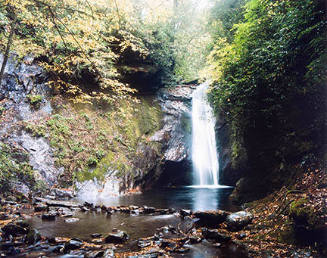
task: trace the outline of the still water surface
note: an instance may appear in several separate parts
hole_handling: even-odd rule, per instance
[[[201,211],[219,209],[234,211],[238,209],[230,202],[228,198],[234,188],[221,187],[219,188],[206,188],[184,187],[179,188],[164,188],[150,191],[140,194],[118,197],[120,198],[111,198],[104,200],[102,204],[111,206],[126,205],[136,205],[140,206],[144,205],[151,206],[158,208],[190,209],[194,211]]]

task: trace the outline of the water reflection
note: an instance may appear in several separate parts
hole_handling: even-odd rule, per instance
[[[105,200],[101,200],[98,204],[103,204],[108,206],[129,205],[136,205],[141,206],[145,205],[160,208],[191,209],[195,211],[199,210],[199,211],[219,209],[234,211],[238,208],[231,204],[228,198],[233,189],[231,188],[204,188],[182,187],[180,188],[164,188],[145,192],[141,194],[111,198]]]
[[[218,207],[218,203],[217,198],[214,197],[216,196],[211,196],[214,198],[210,198],[210,195],[216,195],[216,193],[213,193],[213,189],[201,189],[197,189],[194,194],[193,205],[193,210],[198,211],[208,210],[208,206],[213,207],[211,208],[215,209]]]

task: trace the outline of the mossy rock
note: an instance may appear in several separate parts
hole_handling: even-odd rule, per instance
[[[295,225],[302,225],[307,226],[312,229],[319,223],[319,219],[314,211],[312,207],[309,206],[308,199],[306,198],[301,198],[301,199],[294,201],[290,204],[289,214],[290,218],[294,221]]]

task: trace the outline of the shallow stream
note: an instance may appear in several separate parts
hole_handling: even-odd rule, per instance
[[[72,223],[65,222],[65,218],[57,217],[55,221],[43,221],[38,217],[33,217],[29,220],[32,226],[39,230],[42,235],[49,237],[59,237],[79,238],[83,240],[90,240],[93,233],[99,233],[104,236],[109,233],[114,229],[124,230],[129,234],[130,238],[128,242],[120,251],[130,250],[137,251],[137,240],[141,238],[153,236],[157,229],[164,226],[171,225],[185,232],[192,226],[192,219],[182,219],[178,214],[160,215],[134,215],[116,212],[111,215],[100,211],[91,211],[86,213],[78,212],[73,216],[80,219],[79,221]],[[141,206],[145,205],[160,208],[190,209],[193,211],[202,210],[223,209],[233,211],[238,209],[228,201],[228,196],[232,190],[231,188],[214,188],[210,189],[204,188],[198,188],[182,187],[180,188],[165,188],[138,194],[107,199],[104,205],[109,206],[127,206],[132,205]],[[243,249],[232,244],[218,248],[213,246],[204,240],[203,242],[198,244],[189,246],[190,250],[182,257],[245,257]],[[177,254],[173,257],[180,257],[182,254]]]

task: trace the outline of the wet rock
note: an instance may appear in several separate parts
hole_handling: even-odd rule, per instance
[[[65,219],[65,222],[68,223],[74,223],[79,221],[81,219],[77,218],[68,218],[70,219]]]
[[[59,207],[51,207],[53,206],[49,207],[48,211],[49,209],[48,213],[55,214],[57,216],[61,215],[60,214],[60,212],[58,208]]]
[[[52,191],[57,198],[60,199],[70,199],[74,197],[74,191],[70,189],[63,189],[56,188],[52,189]]]
[[[156,212],[162,215],[169,214],[169,209],[156,209]]]
[[[236,237],[236,238],[240,240],[245,238],[247,235],[244,233],[239,233],[241,234],[237,234]]]
[[[3,227],[2,226],[2,231],[6,234],[4,235],[9,235],[16,236],[22,234],[27,234],[28,230],[25,228],[15,224],[11,223],[8,224]]]
[[[123,213],[130,213],[130,211],[129,207],[120,207],[120,211]]]
[[[27,221],[23,220],[19,220],[15,222],[17,223],[16,224],[26,229],[30,228],[29,227],[29,223]]]
[[[104,258],[114,258],[115,257],[114,252],[115,251],[111,249],[107,249],[107,251],[106,249],[103,255]]]
[[[75,240],[73,239],[69,241],[70,242],[65,243],[64,247],[64,251],[67,252],[67,251],[79,249],[83,244],[82,241],[78,240]]]
[[[91,234],[91,237],[94,238],[98,238],[102,236],[102,234],[98,233],[95,233]]]
[[[190,251],[190,248],[184,247],[176,249],[175,248],[174,252],[184,254]]]
[[[41,236],[37,229],[31,229],[28,233],[25,239],[25,241],[26,243],[32,245],[30,244],[34,244],[41,240]]]
[[[90,211],[90,209],[84,206],[81,206],[80,208],[82,212],[86,212]]]
[[[41,203],[37,204],[34,208],[34,211],[37,212],[47,211],[48,210],[48,206],[47,205],[43,203]]]
[[[105,252],[103,251],[91,251],[93,252],[89,252],[85,254],[85,257],[88,258],[94,258],[103,257]]]
[[[79,207],[79,204],[75,202],[69,201],[52,200],[48,199],[42,198],[37,197],[36,200],[37,201],[45,203],[49,206],[62,207],[72,208],[76,208]]]
[[[62,244],[67,242],[67,238],[57,237],[50,237],[52,238],[48,238],[49,243],[56,244]]]
[[[60,208],[58,211],[60,216],[65,217],[71,217],[75,214],[68,208],[63,207],[64,208]]]
[[[140,213],[140,212],[137,208],[136,210],[132,210],[131,209],[130,214],[135,215],[139,215]]]
[[[109,209],[105,206],[103,205],[100,207],[102,212],[105,212]]]
[[[176,211],[176,209],[172,208],[170,208],[168,209],[170,214],[174,214]]]
[[[147,247],[151,245],[151,241],[147,240],[138,240],[137,245],[139,246],[137,247],[143,248]]]
[[[169,232],[174,233],[172,234],[176,234],[177,233],[177,229],[173,226],[172,225],[168,225],[168,228]]]
[[[154,213],[156,209],[153,207],[149,207],[145,206],[143,207],[144,211],[145,214],[149,214]]]
[[[216,227],[220,224],[225,221],[229,213],[225,211],[221,210],[216,210],[212,211],[195,212],[193,215],[200,220],[195,223],[198,225],[207,227],[211,227],[215,228]]]
[[[106,243],[122,243],[128,240],[129,237],[127,233],[123,231],[117,231],[119,232],[109,234],[104,240]]]
[[[241,211],[239,212],[233,213],[227,216],[226,221],[227,225],[229,229],[235,231],[240,230],[250,223],[252,222],[253,216],[251,213],[245,211]]]
[[[170,241],[166,240],[162,240],[160,246],[162,248],[167,248],[171,250],[175,249],[177,247],[177,243]]]
[[[130,256],[127,257],[131,258],[150,258],[165,257],[163,256],[164,252],[161,249],[157,247],[153,247],[146,251],[146,253],[138,255]]]
[[[91,240],[92,243],[97,244],[102,244],[103,242],[104,241],[100,238],[95,238]]]
[[[220,243],[214,243],[213,246],[217,248],[221,248],[222,246],[222,244]]]
[[[211,240],[222,243],[228,242],[231,238],[230,236],[221,233],[216,229],[208,229],[204,228],[203,230],[202,228],[202,234],[205,239],[210,240]]]
[[[46,195],[45,197],[46,199],[55,200],[56,198],[56,196],[54,195]]]
[[[161,231],[166,234],[170,231],[169,230],[168,226],[165,226],[156,230]]]
[[[188,237],[190,238],[188,239],[190,244],[196,244],[201,242],[202,240],[202,238],[195,236],[190,236],[192,237]]]
[[[192,214],[191,210],[183,209],[181,210],[179,211],[181,212],[179,212],[182,217],[190,216]]]
[[[94,208],[94,204],[93,203],[85,202],[84,201],[84,206],[88,208],[89,209],[93,209]]]
[[[41,218],[42,220],[53,221],[55,220],[57,214],[55,213],[44,213],[46,214],[42,214]]]
[[[64,245],[63,244],[59,244],[61,245],[50,246],[47,251],[51,253],[61,253],[63,250],[64,249]]]

